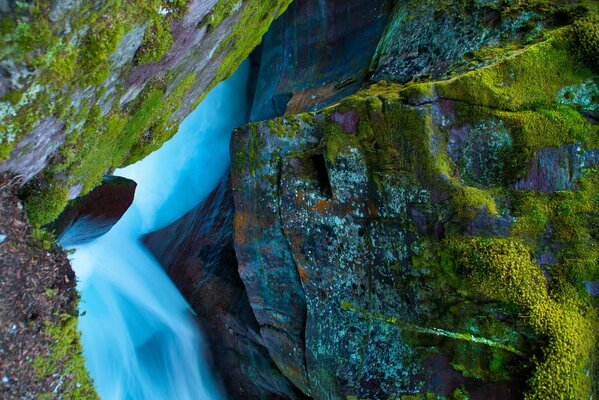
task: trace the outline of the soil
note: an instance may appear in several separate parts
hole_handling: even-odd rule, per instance
[[[39,239],[39,231],[34,235],[34,231],[28,223],[24,207],[16,195],[19,185],[18,179],[4,173],[0,178],[0,399],[33,399],[44,393],[44,398],[62,398],[61,389],[70,378],[68,374],[54,373],[44,377],[31,365],[39,357],[46,359],[51,356],[55,339],[46,333],[48,324],[56,325],[60,323],[60,316],[65,314],[76,315],[77,294],[75,287],[75,277],[68,260],[66,253],[50,240]],[[63,361],[59,361],[57,370],[61,372],[61,365]]]

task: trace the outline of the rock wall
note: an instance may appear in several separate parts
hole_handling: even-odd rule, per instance
[[[249,327],[261,353],[304,396],[319,399],[449,398],[454,399],[587,398],[594,392],[596,330],[597,234],[597,78],[580,38],[579,26],[598,13],[591,2],[397,2],[367,71],[363,58],[380,31],[386,3],[378,3],[369,10],[365,3],[303,2],[292,7],[267,36],[260,53],[252,118],[256,120],[282,114],[286,116],[247,125],[236,131],[232,140],[234,224],[230,229],[231,204],[226,223],[207,233],[212,220],[214,199],[232,195],[219,186],[209,200],[164,232],[152,234],[148,243],[184,293],[192,286],[211,297],[213,275],[226,274],[233,280],[235,264],[244,287],[235,284],[245,306],[236,315],[228,305],[233,335]],[[235,254],[217,266],[205,264],[232,242]],[[343,24],[343,15],[363,13],[369,23]],[[327,40],[315,43],[310,32],[324,32]],[[227,359],[219,346],[214,359]],[[210,311],[194,302],[201,315]],[[327,107],[314,113],[293,113]],[[364,51],[358,57],[351,44]],[[368,79],[381,82],[368,87]]]
[[[404,83],[404,74],[396,71],[385,77],[399,83],[382,82],[315,113],[294,115],[251,124],[236,131],[232,143],[235,247],[240,273],[268,352],[284,374],[308,396],[320,399],[371,398],[462,398],[467,394],[473,399],[540,398],[589,398],[594,391],[597,302],[588,290],[599,277],[596,248],[597,143],[596,102],[596,76],[574,45],[576,32],[568,27],[551,30],[522,42],[476,42],[482,64],[447,80]],[[399,3],[387,30],[409,29],[413,39],[431,40],[430,19],[417,20],[419,31],[409,28],[416,17],[410,14],[408,26],[397,14],[409,15],[407,4]],[[427,67],[444,69],[432,76],[447,77],[450,62],[434,65],[435,52],[429,46],[411,49]],[[545,25],[569,23],[556,2],[535,17]],[[378,49],[405,45],[405,40],[386,34]],[[389,57],[398,65],[410,59],[399,53]],[[468,19],[456,29],[478,31]],[[413,65],[409,71],[411,77],[423,75]],[[450,56],[465,63],[464,53]]]
[[[0,170],[22,175],[24,184],[37,176],[36,190],[24,192],[33,224],[46,224],[58,215],[68,200],[88,192],[99,183],[106,172],[140,159],[159,147],[176,132],[179,122],[188,115],[209,90],[233,72],[258,44],[272,21],[283,12],[291,0],[251,1],[211,0],[151,0],[139,2],[42,0],[34,3],[10,2],[3,4],[0,16],[2,23],[0,72]]]
[[[338,0],[332,1],[306,0],[294,2],[282,16],[273,24],[264,38],[257,60],[259,66],[255,88],[255,95],[250,120],[254,121],[268,119],[288,113],[318,110],[358,90],[368,78],[368,68],[380,37],[385,28],[394,0],[365,1],[361,0]]]
[[[279,371],[270,358],[259,333],[259,328],[252,311],[243,285],[237,272],[237,262],[233,246],[233,219],[234,211],[230,177],[228,173],[209,197],[179,220],[165,228],[144,237],[144,242],[160,263],[198,315],[204,333],[207,337],[215,366],[229,397],[233,399],[298,399],[297,391]]]

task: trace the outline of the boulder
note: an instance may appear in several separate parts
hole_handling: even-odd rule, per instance
[[[89,193],[72,201],[56,220],[47,226],[48,230],[54,231],[58,241],[64,248],[71,248],[91,241],[107,233],[121,218],[129,208],[133,201],[137,184],[132,180],[116,176],[105,176],[102,184],[94,189]]]

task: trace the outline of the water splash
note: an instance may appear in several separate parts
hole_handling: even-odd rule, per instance
[[[188,305],[162,269],[139,241],[142,235],[171,223],[192,208],[210,193],[229,166],[229,141],[232,130],[246,121],[249,66],[247,61],[232,78],[216,87],[181,125],[178,133],[159,150],[137,163],[114,173],[135,180],[138,184],[133,205],[109,233],[79,248],[72,257],[72,263],[78,278],[78,287],[81,293],[80,316],[79,320],[86,363],[101,399],[107,400],[218,399],[222,397],[204,362],[202,339]]]

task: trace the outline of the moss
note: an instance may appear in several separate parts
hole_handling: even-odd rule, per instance
[[[460,216],[471,219],[475,217],[480,209],[485,208],[491,215],[497,215],[498,213],[495,201],[488,191],[476,188],[474,187],[465,186],[461,187],[457,187],[450,200],[452,208],[460,213]]]
[[[64,399],[72,400],[87,399],[98,399],[92,381],[85,368],[76,317],[68,314],[59,315],[59,322],[56,326],[49,322],[46,322],[46,334],[52,338],[53,342],[50,349],[51,353],[47,358],[41,357],[37,357],[33,362],[33,366],[39,376],[44,377],[59,375],[63,377],[61,390],[65,394]],[[41,394],[41,397],[53,398],[51,393]]]
[[[541,270],[532,259],[530,249],[519,242],[509,239],[498,239],[470,238],[472,239],[450,239],[446,244],[456,252],[456,258],[472,286],[481,294],[496,300],[514,304],[527,314],[529,323],[538,333],[546,336],[548,341],[543,350],[543,359],[533,359],[536,366],[529,380],[529,390],[525,397],[529,399],[555,399],[588,398],[592,392],[592,376],[589,372],[593,367],[598,328],[596,311],[588,305],[575,299],[555,299],[550,296]]]
[[[528,47],[516,54],[490,66],[467,73],[451,80],[438,83],[436,87],[439,94],[445,98],[462,101],[472,104],[512,111],[542,108],[550,108],[554,103],[561,88],[574,83],[582,83],[592,78],[592,72],[573,57],[568,39],[563,30],[543,42]]]
[[[34,226],[40,226],[48,223],[54,220],[64,208],[68,201],[68,187],[63,183],[57,180],[45,179],[40,177],[32,184],[27,187],[22,194],[25,200],[29,222]]]
[[[220,43],[215,55],[225,54],[217,72],[211,83],[211,87],[217,83],[229,78],[237,68],[260,43],[264,35],[267,31],[273,20],[282,14],[287,8],[291,4],[292,0],[264,0],[245,3],[241,2],[241,7],[245,7],[239,19],[228,37]],[[240,2],[237,0],[220,0],[216,8],[226,10]]]
[[[530,191],[513,191],[511,195],[513,204],[512,213],[516,218],[510,234],[540,249],[547,236],[563,250],[558,254],[559,264],[550,268],[550,272],[554,277],[566,280],[577,286],[581,285],[585,281],[599,280],[598,256],[596,247],[597,227],[598,216],[597,207],[598,173],[594,171],[585,176],[578,181],[579,190],[565,191],[547,194]]]
[[[138,64],[144,64],[157,62],[165,56],[173,43],[173,38],[171,32],[171,24],[173,20],[182,17],[187,7],[186,0],[178,0],[174,2],[163,2],[160,9],[152,9],[149,25],[146,29],[142,44],[136,54],[136,60]]]
[[[589,16],[578,20],[572,25],[572,29],[574,38],[574,42],[577,50],[586,64],[592,68],[599,70],[599,15],[591,15]]]
[[[529,243],[536,243],[545,233],[547,229],[547,225],[551,216],[551,207],[549,204],[549,200],[546,195],[530,191],[519,191],[512,194],[514,207],[513,214],[516,218],[512,228],[511,235],[525,240]]]
[[[209,14],[206,19],[203,23],[208,25],[211,30],[216,28],[220,25],[222,21],[234,14],[241,8],[243,4],[241,0],[219,0]]]
[[[108,57],[115,51],[124,33],[124,22],[118,19],[114,19],[107,15],[96,22],[83,40],[78,60],[78,68],[88,73],[81,76],[83,85],[92,84],[97,85],[104,81],[109,75]]]

